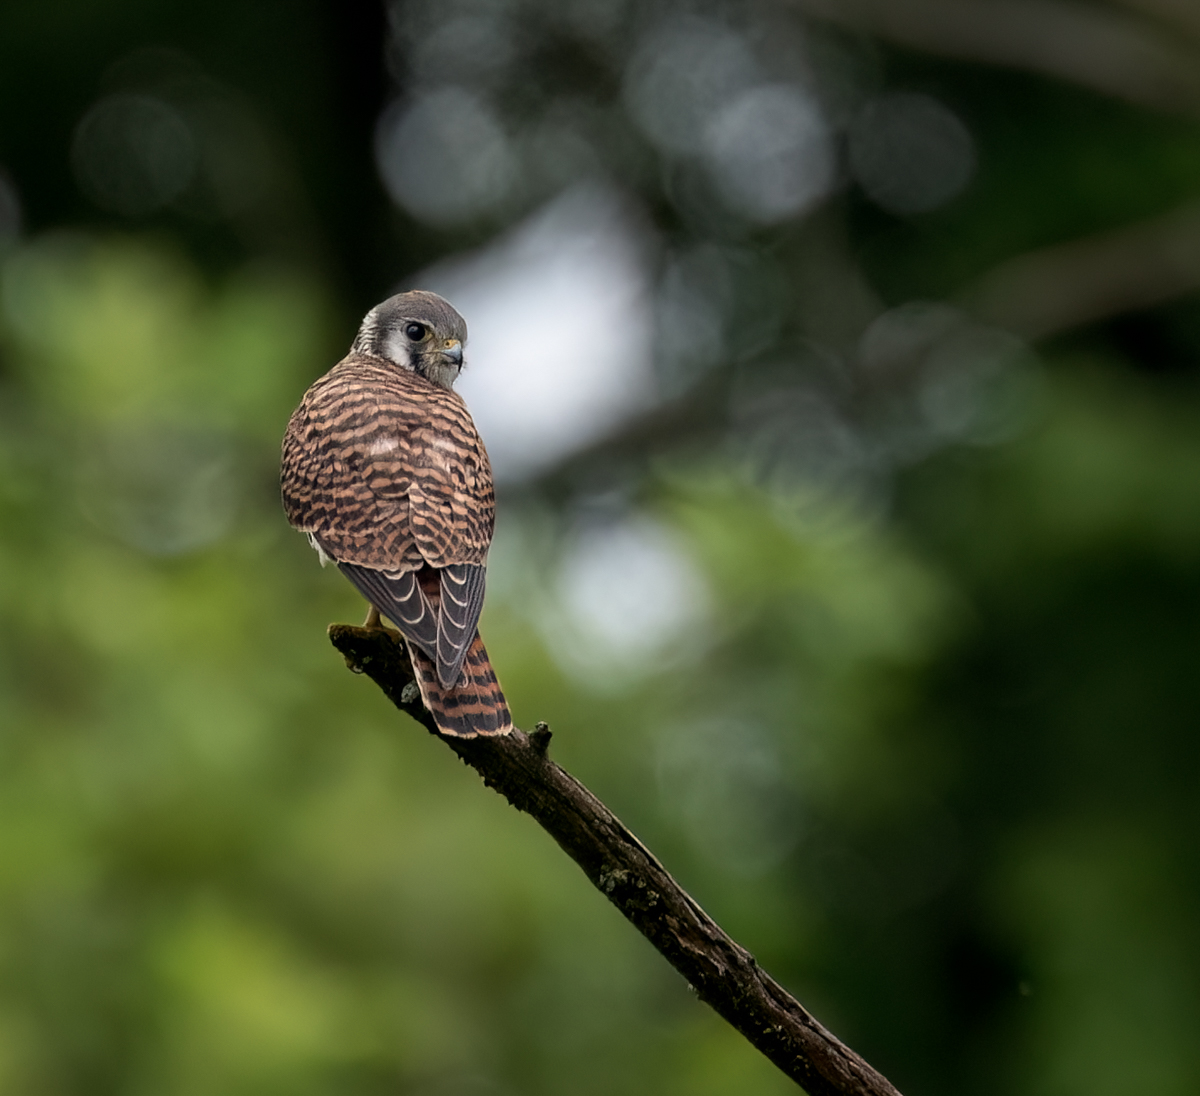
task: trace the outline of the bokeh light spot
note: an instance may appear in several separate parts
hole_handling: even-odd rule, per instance
[[[736,94],[759,80],[758,66],[746,42],[729,28],[712,21],[691,17],[670,22],[647,37],[631,58],[625,80],[625,102],[635,122],[655,144],[674,153],[698,152],[704,144],[706,128],[714,115]]]
[[[825,194],[834,180],[835,162],[828,130],[813,98],[796,86],[769,85],[742,92],[715,115],[705,131],[705,153],[722,193],[731,207],[751,220],[765,224],[774,223],[800,213]]]
[[[850,167],[856,179],[873,202],[896,214],[913,214],[931,211],[949,202],[965,188],[975,170],[975,145],[965,125],[951,110],[931,96],[915,93],[889,93],[869,101],[851,122],[848,131]]]
[[[71,150],[72,165],[81,189],[102,209],[131,217],[145,216],[164,206],[183,191],[191,180],[197,165],[197,147],[187,123],[173,107],[156,97],[123,93],[104,97],[87,112],[76,129]]]
[[[491,110],[479,98],[459,87],[445,87],[408,103],[397,103],[382,116],[377,133],[376,154],[381,174],[392,198],[416,218],[435,225],[449,225],[467,220],[496,207],[507,195],[517,177],[517,164],[508,140]]]
[[[642,515],[604,524],[585,523],[572,536],[559,566],[554,588],[562,617],[548,623],[555,640],[550,645],[551,653],[569,671],[588,681],[596,680],[597,672],[622,677],[643,675],[660,670],[669,658],[697,645],[683,642],[707,618],[710,602],[706,581],[676,536],[660,523]]]

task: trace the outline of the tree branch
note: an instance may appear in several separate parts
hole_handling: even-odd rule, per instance
[[[975,316],[1035,341],[1124,313],[1161,305],[1200,288],[1200,203],[1190,202],[1160,217],[1018,255],[994,268],[960,294],[960,303]]]
[[[590,880],[687,980],[700,997],[812,1096],[900,1096],[897,1090],[879,1073],[823,1027],[773,979],[759,968],[753,956],[729,937],[671,877],[644,845],[588,790],[546,756],[550,730],[543,723],[529,736],[518,730],[503,738],[441,739],[516,808],[531,815],[583,870]],[[437,729],[415,686],[407,653],[390,631],[331,624],[329,637],[354,672],[368,674],[397,707],[435,734]]]
[[[901,5],[887,0],[792,0],[804,15],[880,36],[907,47],[954,58],[1033,71],[1153,109],[1194,114],[1200,112],[1200,79],[1196,51],[1187,43],[1145,21],[1098,6],[1047,0],[909,0]]]

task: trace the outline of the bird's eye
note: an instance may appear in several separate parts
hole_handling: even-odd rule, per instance
[[[424,325],[416,322],[407,324],[404,332],[411,341],[418,342],[425,338],[428,333],[428,328]]]

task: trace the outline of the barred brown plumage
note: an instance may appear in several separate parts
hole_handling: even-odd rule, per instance
[[[283,444],[281,483],[284,507],[290,524],[307,534],[321,556],[331,558],[378,612],[395,623],[409,647],[422,696],[444,734],[463,736],[507,733],[512,727],[508,707],[476,628],[483,602],[486,559],[494,524],[494,495],[488,455],[462,399],[450,387],[461,366],[466,324],[447,302],[431,293],[415,291],[390,298],[367,314],[349,355],[310,387],[290,420]]]

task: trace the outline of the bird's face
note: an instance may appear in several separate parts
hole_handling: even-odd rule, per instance
[[[352,348],[353,351],[381,357],[401,368],[409,369],[437,384],[451,388],[463,365],[463,350],[467,337],[466,323],[456,310],[440,296],[426,291],[411,291],[392,297],[373,308],[364,319]]]

